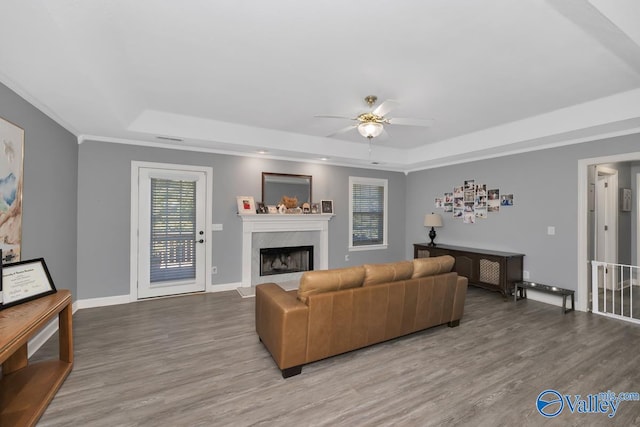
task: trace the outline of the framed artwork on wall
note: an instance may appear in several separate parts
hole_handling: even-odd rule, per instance
[[[24,137],[24,129],[0,117],[0,139],[2,146],[0,152],[0,249],[2,249],[2,261],[8,263],[19,261],[21,256],[22,207],[23,171]]]

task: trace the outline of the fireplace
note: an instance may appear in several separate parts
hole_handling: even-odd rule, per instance
[[[271,281],[277,283],[288,281],[298,280],[303,272],[266,276],[260,276],[260,248],[286,247],[308,245],[314,245],[313,270],[328,270],[329,248],[329,221],[335,216],[326,214],[318,214],[282,215],[272,214],[270,215],[238,215],[242,221],[242,288],[253,286],[264,282],[266,277]]]
[[[260,276],[265,276],[300,272],[313,270],[314,250],[313,246],[297,246],[293,247],[260,248]]]

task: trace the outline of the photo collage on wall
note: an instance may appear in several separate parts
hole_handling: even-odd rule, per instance
[[[477,184],[475,180],[465,180],[462,186],[458,186],[454,187],[452,192],[445,192],[442,197],[435,197],[435,207],[443,209],[445,213],[449,213],[455,218],[461,219],[465,224],[474,224],[477,219],[487,219],[489,213],[498,213],[501,207],[508,207],[513,206],[513,194],[503,194],[501,197],[499,189],[487,189],[487,184]]]

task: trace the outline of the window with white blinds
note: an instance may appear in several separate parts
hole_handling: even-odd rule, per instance
[[[151,235],[150,282],[172,281],[196,278],[196,181],[191,181],[151,178]]]
[[[364,249],[377,249],[386,248],[387,242],[387,193],[388,181],[384,179],[349,177],[350,192],[350,231],[351,239],[349,248],[353,250]]]

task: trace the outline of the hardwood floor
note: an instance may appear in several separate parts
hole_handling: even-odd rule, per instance
[[[584,396],[601,392],[640,392],[640,327],[578,311],[561,315],[559,308],[534,301],[504,302],[499,294],[470,287],[463,319],[458,328],[439,327],[304,366],[302,374],[285,380],[254,332],[254,299],[242,299],[235,291],[164,299],[78,311],[74,317],[75,367],[41,419],[39,426],[362,426],[413,426],[466,425],[474,426],[565,425],[640,425],[640,402],[622,402],[613,419],[601,414],[571,414],[567,408],[555,419],[547,420],[536,411],[536,397],[545,389],[556,389],[559,393]],[[57,338],[52,338],[32,359],[36,360],[57,354]]]

